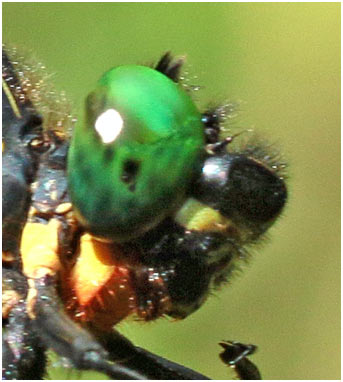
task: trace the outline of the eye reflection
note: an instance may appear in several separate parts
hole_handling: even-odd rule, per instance
[[[99,115],[95,122],[95,128],[101,139],[103,143],[107,144],[113,142],[118,136],[123,128],[124,122],[120,114],[117,110],[113,109],[108,109]]]
[[[223,166],[221,158],[210,158],[210,159],[206,161],[202,171],[205,177],[210,181],[215,181],[220,183],[221,184],[225,184],[227,177],[227,166]]]

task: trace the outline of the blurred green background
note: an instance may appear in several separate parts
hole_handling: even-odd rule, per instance
[[[137,344],[166,357],[195,369],[215,379],[231,379],[232,373],[218,358],[220,339],[232,339],[259,344],[259,351],[253,358],[266,379],[340,379],[340,3],[3,3],[3,40],[32,51],[55,74],[54,81],[58,88],[66,90],[79,114],[84,98],[103,71],[119,64],[155,62],[166,49],[178,54],[187,54],[191,82],[204,87],[196,96],[200,105],[228,100],[242,100],[236,126],[244,128],[254,128],[270,140],[279,144],[289,163],[289,203],[282,218],[269,233],[271,240],[258,250],[245,272],[228,287],[217,293],[197,312],[182,322],[161,321],[149,324],[122,323],[119,329]],[[52,369],[50,378],[79,378],[78,374],[59,374]],[[82,378],[94,378],[89,374],[82,374]]]

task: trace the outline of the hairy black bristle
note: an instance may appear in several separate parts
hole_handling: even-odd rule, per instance
[[[253,135],[242,141],[238,142],[238,145],[231,148],[230,152],[231,154],[238,153],[247,157],[253,158],[258,161],[262,163],[273,172],[283,179],[287,179],[287,164],[284,159],[279,149],[278,145],[270,143],[269,141],[260,137],[255,133]]]
[[[171,54],[170,52],[166,52],[161,58],[155,67],[155,71],[156,70],[164,74],[168,77],[175,82],[178,82],[179,80],[181,68],[183,64],[184,60],[184,58],[180,58],[174,59]]]

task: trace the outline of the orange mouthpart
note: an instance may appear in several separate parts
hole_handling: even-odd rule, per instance
[[[120,247],[112,244],[105,243],[98,241],[88,234],[81,236],[80,247],[80,252],[75,264],[70,271],[64,278],[62,285],[68,287],[64,291],[67,309],[75,320],[86,322],[91,322],[102,329],[107,330],[133,312],[135,307],[135,299],[134,292],[130,283],[130,276],[128,267],[122,262],[118,260],[120,252]]]

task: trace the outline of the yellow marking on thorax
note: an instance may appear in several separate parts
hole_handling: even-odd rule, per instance
[[[21,118],[22,116],[19,109],[16,101],[14,96],[12,94],[6,82],[7,81],[2,80],[2,87],[8,99],[13,111],[16,116],[16,117]]]
[[[20,249],[21,249],[23,266],[23,272],[27,277],[34,278],[38,278],[42,276],[42,274],[55,274],[60,270],[61,266],[58,255],[58,230],[61,223],[55,219],[51,219],[48,224],[36,223],[27,223],[23,230]]]
[[[23,274],[28,277],[28,283],[29,287],[26,299],[27,311],[28,314],[31,319],[35,319],[35,306],[38,294],[34,280],[49,275],[53,276],[61,270],[61,264],[58,255],[58,233],[61,223],[55,219],[51,219],[48,224],[36,223],[26,223],[26,224],[23,230],[20,249],[22,254]]]

